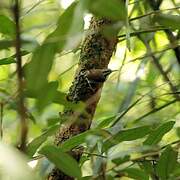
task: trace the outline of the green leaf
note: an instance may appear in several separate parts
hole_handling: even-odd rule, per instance
[[[5,35],[13,36],[15,33],[15,25],[13,21],[6,16],[2,15],[0,15],[0,25],[1,23],[0,28],[0,33],[4,34]]]
[[[51,126],[56,124],[56,123],[60,122],[61,125],[61,120],[59,116],[55,117],[51,117],[47,119],[47,126]]]
[[[53,99],[52,100],[53,103],[61,104],[67,106],[73,104],[69,102],[66,100],[66,94],[62,92],[58,91],[56,91]],[[25,90],[25,93],[26,97],[30,98],[34,98],[37,99],[38,97],[38,96],[37,92],[35,92],[27,90],[26,92]]]
[[[126,11],[125,4],[120,0],[113,0],[104,2],[104,0],[91,0],[87,1],[87,7],[90,12],[98,16],[99,16],[111,19],[112,20],[125,20],[126,16]]]
[[[176,132],[178,137],[180,138],[180,127],[177,127]]]
[[[111,124],[113,120],[116,116],[117,115],[113,115],[108,117],[101,119],[103,120],[99,120],[101,121],[97,126],[97,128],[101,129],[99,128],[104,128],[108,126],[110,125],[108,124]]]
[[[72,3],[60,17],[58,21],[56,30],[47,38],[47,42],[50,41],[50,42],[56,40],[57,46],[57,52],[61,52],[66,43],[68,39],[68,35],[72,33],[74,34],[79,32],[79,27],[75,27],[77,28],[73,30],[71,30],[72,26],[74,23],[74,14],[77,7],[78,2],[73,2],[75,3]],[[81,21],[81,19],[78,20]]]
[[[105,37],[109,38],[113,38],[117,37],[117,35],[120,29],[124,26],[124,22],[122,21],[117,21],[119,22],[115,22],[113,23],[108,25],[104,25],[102,29],[102,33]]]
[[[16,63],[15,57],[16,55],[15,54],[9,57],[0,59],[0,65],[6,65],[14,63]],[[30,52],[22,51],[21,54],[23,56],[28,54]]]
[[[173,127],[175,123],[174,121],[170,121],[168,122],[167,122],[163,124],[153,131],[151,133],[144,142],[143,144],[146,145],[154,145],[160,142],[164,135],[170,131]]]
[[[53,45],[51,44],[47,44],[49,45],[43,45],[36,50],[33,56],[31,61],[26,67],[27,86],[27,87],[30,91],[41,92],[44,86],[46,86],[48,82],[47,81],[47,77],[51,68],[53,59],[55,55],[55,50]]]
[[[152,63],[151,64],[150,62],[149,67],[147,74],[147,79],[146,77],[147,83],[150,85],[148,86],[153,86],[158,76],[158,70],[156,69],[154,69],[154,67]]]
[[[158,14],[155,16],[155,20],[160,24],[166,27],[176,29],[180,29],[180,22],[179,24],[180,20],[180,16],[178,15],[162,14]]]
[[[48,80],[48,75],[51,69],[55,55],[55,53],[60,52],[61,52],[63,47],[64,47],[67,37],[67,35],[71,26],[74,10],[76,6],[76,3],[74,3],[61,15],[57,24],[57,27],[54,32],[53,32],[46,38],[44,42],[34,53],[31,62],[27,65],[26,72],[27,86],[28,90],[29,90],[33,91],[42,93],[41,92],[46,85],[47,85]]]
[[[138,164],[140,167],[142,169],[149,174],[153,174],[154,173],[154,169],[152,163],[149,161],[141,161],[143,162],[139,162]]]
[[[118,158],[112,159],[112,162],[116,164],[117,165],[119,165],[125,162],[129,161],[130,157],[129,155],[125,155],[124,157],[120,157]]]
[[[56,91],[53,101],[54,103],[61,104],[67,107],[75,106],[70,102],[68,101],[66,99],[67,94],[64,93],[59,91]],[[78,106],[78,104],[75,105]]]
[[[63,143],[60,146],[61,150],[64,151],[68,151],[80,145],[85,142],[86,142],[86,140],[87,136],[92,135],[102,136],[106,136],[107,135],[107,131],[98,129],[94,129],[96,130],[90,130],[77,135],[67,140]]]
[[[180,163],[178,162],[176,162],[176,164],[172,173],[174,177],[180,177]]]
[[[21,39],[22,43],[22,47],[20,47],[24,50],[23,51],[27,52],[31,53],[29,52],[34,52],[36,49],[37,48],[40,46],[39,42],[33,37],[28,37],[30,36],[25,37],[27,36],[22,36]]]
[[[27,110],[27,115],[30,120],[35,124],[36,124],[36,120],[32,113],[28,111]]]
[[[59,126],[60,125],[55,125],[49,128],[49,129],[39,136],[34,139],[28,144],[27,149],[27,154],[31,157],[32,157],[39,147],[46,141],[48,137],[54,135],[57,130],[58,130]]]
[[[83,176],[85,177],[78,178],[78,180],[92,180],[92,176]]]
[[[54,94],[51,98],[51,102],[65,106],[67,109],[71,109],[81,111],[83,111],[85,106],[84,103],[81,102],[77,103],[73,103],[66,100],[66,96],[67,94],[56,90],[54,93]],[[38,99],[39,95],[38,97],[38,92],[34,92],[29,90],[26,90],[25,93],[26,97],[31,98],[33,98]]]
[[[141,138],[142,138],[151,132],[151,130],[150,126],[143,126],[135,128],[124,130],[123,130],[113,136],[112,136],[104,142],[103,146],[104,150],[108,150],[110,148],[114,145],[123,141],[130,141],[135,140]]]
[[[147,174],[142,170],[135,168],[126,168],[128,169],[124,169],[122,172],[128,175],[128,177],[138,180],[149,180],[149,178],[148,174]]]
[[[127,89],[127,93],[122,101],[121,105],[118,111],[118,113],[120,113],[127,109],[129,106],[135,94],[136,90],[138,86],[138,84],[140,80],[138,77],[129,85],[128,91]]]
[[[0,50],[5,49],[9,49],[7,48],[13,47],[13,41],[11,40],[0,40]]]
[[[38,41],[33,40],[33,41],[30,39],[23,39],[22,37],[22,50],[24,46],[25,47],[30,46],[32,47],[32,49],[39,46],[40,45],[36,42]],[[0,50],[4,49],[8,49],[12,47],[14,47],[14,40],[0,40]],[[29,50],[28,51],[29,53]]]
[[[81,170],[78,165],[78,164],[71,156],[64,152],[60,149],[57,147],[51,145],[47,145],[47,146],[42,147],[39,153],[45,155],[49,160],[55,164],[57,168],[58,168],[66,174],[73,177],[80,178],[81,176]]]
[[[10,58],[6,58],[0,59],[0,65],[5,65],[9,64],[16,63],[15,59],[12,57],[8,57]]]
[[[104,161],[105,160],[101,157],[98,157],[98,156],[94,158],[93,160],[92,169],[94,178],[95,177],[96,177],[102,172],[102,168]]]
[[[67,37],[66,44],[64,49],[67,50],[75,49],[78,48],[79,45],[81,41],[84,34],[83,35],[84,27],[84,18],[85,6],[84,1],[79,1],[75,9],[74,9],[72,21],[71,26],[69,30],[67,35],[66,35]]]
[[[3,97],[7,97],[11,95],[11,94],[8,90],[1,87],[0,88],[0,93],[4,94],[3,95]]]
[[[68,151],[74,148],[75,147],[76,147],[85,142],[87,136],[91,134],[93,132],[91,131],[86,131],[86,132],[79,134],[69,139],[62,144],[60,145],[60,149],[63,151]]]
[[[112,175],[106,175],[105,179],[108,180],[114,180],[116,178]]]
[[[175,167],[176,166],[178,153],[171,148],[173,147],[168,146],[162,153],[157,164],[156,171],[158,175],[161,179],[162,180],[167,180],[170,175],[170,173],[172,173]]]
[[[57,81],[54,81],[50,82],[44,87],[45,91],[42,91],[42,92],[38,94],[37,109],[41,112],[45,107],[51,103],[55,96],[56,90],[58,87],[58,83]]]

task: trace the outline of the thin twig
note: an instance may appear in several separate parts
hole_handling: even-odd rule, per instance
[[[180,143],[180,140],[176,140],[178,141],[175,141],[171,143],[167,144],[163,146],[157,150],[153,152],[151,152],[144,154],[141,156],[137,158],[131,159],[131,161],[133,161],[137,162],[138,160],[138,162],[145,159],[145,158],[154,156],[159,154],[160,152],[161,151],[166,148],[166,147],[171,145],[178,144]]]
[[[137,0],[133,2],[131,2],[127,5],[133,5],[131,4],[139,3],[145,0]]]
[[[107,156],[99,154],[87,152],[86,151],[82,151],[83,154],[92,155],[90,156],[95,156],[103,158],[107,158]],[[46,156],[42,155],[36,155],[38,156],[34,156],[31,160],[31,161],[40,159]],[[75,148],[74,152],[76,150]],[[72,150],[73,152],[73,149]]]
[[[32,157],[32,159],[30,161],[38,160],[45,157],[44,155],[39,155]]]
[[[161,110],[162,109],[163,109],[168,106],[178,101],[176,100],[178,99],[175,99],[159,107],[152,110],[138,118],[133,121],[135,123],[139,122],[140,120],[150,115],[151,114],[152,114]]]
[[[180,140],[176,140],[178,141],[175,141],[171,143],[165,145],[159,148],[158,150],[154,151],[144,154],[141,156],[137,158],[134,158],[130,159],[124,163],[129,162],[131,162],[132,160],[133,164],[130,164],[130,166],[134,164],[136,162],[138,162],[142,160],[146,161],[143,159],[157,155],[159,155],[160,152],[165,148],[170,145],[178,144],[177,145],[180,143]],[[106,172],[109,172],[113,170],[119,166],[120,165],[116,165],[112,167],[111,168],[106,170]]]
[[[150,52],[152,53],[147,53],[139,57],[129,60],[127,63],[136,62],[134,61],[140,60],[144,58],[151,57],[153,55],[161,53],[168,50],[172,50],[172,48],[177,47],[179,47],[180,45],[178,44],[176,45],[172,45],[174,46],[170,45],[167,47],[161,50]]]
[[[117,85],[118,88],[120,80],[121,72],[125,64],[126,57],[127,53],[127,49],[125,49],[124,55],[121,66],[120,67],[118,71],[118,74]]]
[[[129,19],[129,21],[133,21],[138,19],[143,18],[147,16],[148,16],[160,13],[161,12],[166,11],[175,10],[180,8],[180,6],[177,7],[166,9],[153,11],[149,13],[141,15],[142,16],[139,16]]]
[[[175,1],[176,0],[171,0],[171,1],[176,8],[178,6]],[[176,11],[179,15],[180,13],[179,9],[178,8]]]
[[[165,28],[160,26],[160,27],[149,29],[143,30],[132,32],[130,33],[130,37],[135,36],[137,36],[139,34],[150,33],[158,31],[160,31],[165,30],[170,28]],[[121,34],[123,35],[119,35],[118,38],[126,37],[126,34]],[[121,40],[122,39],[118,40],[121,41]]]
[[[139,104],[139,103],[142,99],[148,95],[156,89],[167,84],[168,84],[168,82],[164,82],[166,83],[160,84],[160,85],[155,87],[146,93],[142,95],[128,107],[127,106],[127,110],[126,108],[122,113],[119,113],[117,114],[115,119],[113,123],[112,121],[111,127],[115,125],[123,116],[124,118],[124,114],[125,116],[135,105]],[[159,110],[162,109],[161,107]],[[167,106],[165,105],[164,105],[165,107]],[[150,114],[146,115],[147,116]]]
[[[25,16],[29,13],[39,5],[43,2],[47,0],[40,0],[29,9],[25,12],[23,16]]]
[[[20,144],[19,149],[23,151],[25,151],[26,147],[26,144],[28,129],[26,115],[26,109],[24,103],[24,96],[23,92],[24,88],[23,81],[23,72],[22,65],[21,48],[21,42],[20,33],[21,35],[20,26],[20,21],[19,23],[20,15],[20,7],[19,0],[15,0],[15,3],[13,9],[14,16],[15,22],[16,36],[15,43],[17,66],[18,87],[18,111],[20,118],[21,131],[20,134]]]
[[[103,158],[107,158],[108,157],[100,154],[85,152],[85,151],[82,153],[87,154],[93,156],[95,156]]]
[[[58,75],[58,77],[61,77],[62,76],[69,71],[75,67],[78,63],[73,64],[71,67],[70,67]]]

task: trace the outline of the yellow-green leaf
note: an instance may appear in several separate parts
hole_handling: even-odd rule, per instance
[[[154,145],[161,141],[162,137],[172,129],[175,123],[174,121],[171,121],[163,124],[153,131],[151,133],[144,142],[144,145]]]

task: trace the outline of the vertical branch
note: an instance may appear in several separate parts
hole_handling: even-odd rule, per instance
[[[15,42],[16,56],[17,64],[16,62],[17,68],[18,88],[18,111],[20,118],[21,127],[20,138],[20,147],[19,145],[20,150],[25,151],[26,147],[26,142],[28,130],[27,122],[26,117],[26,109],[24,103],[24,99],[23,88],[24,90],[23,83],[23,74],[22,65],[21,48],[21,40],[20,33],[21,35],[20,26],[20,7],[19,0],[15,0],[15,3],[13,9],[14,18],[15,22],[15,27],[16,35]]]
[[[0,103],[0,137],[1,141],[3,137],[3,110],[4,104],[2,103]]]

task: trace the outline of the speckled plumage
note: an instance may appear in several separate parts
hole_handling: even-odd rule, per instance
[[[93,89],[92,91],[90,84],[89,86],[88,80],[86,76],[86,70],[82,69],[76,76],[74,81],[73,82],[72,86],[70,88],[69,93],[67,97],[68,100],[71,101],[76,102],[81,100],[82,101],[83,101],[93,93]]]

